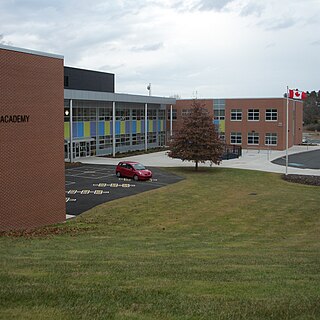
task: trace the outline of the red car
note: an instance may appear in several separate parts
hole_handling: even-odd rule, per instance
[[[124,162],[119,162],[116,168],[116,173],[117,177],[125,177],[132,178],[136,181],[141,180],[147,180],[151,178],[152,178],[152,173],[151,171],[146,169],[141,163],[128,161],[122,161]]]

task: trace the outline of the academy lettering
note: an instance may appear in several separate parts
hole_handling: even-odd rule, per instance
[[[29,122],[30,115],[0,115],[0,123],[25,123]]]

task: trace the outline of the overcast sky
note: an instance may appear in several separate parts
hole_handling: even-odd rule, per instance
[[[66,66],[111,72],[116,74],[116,92],[121,92],[148,95],[147,84],[152,83],[152,95],[163,96],[179,95],[183,98],[216,98],[247,97],[281,97],[286,90],[286,86],[312,91],[320,89],[320,0],[122,0],[0,0],[0,43],[25,48],[60,54],[64,56]]]

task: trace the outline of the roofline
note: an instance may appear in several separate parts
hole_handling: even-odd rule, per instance
[[[16,47],[0,44],[0,49],[11,51],[19,52],[29,54],[35,55],[42,56],[59,59],[64,59],[64,56],[62,55],[55,54],[51,53],[43,52],[29,49]]]
[[[64,99],[87,100],[99,101],[120,102],[140,103],[161,104],[176,104],[176,99],[163,97],[149,96],[138,95],[119,93],[103,92],[91,91],[68,89],[64,89]]]

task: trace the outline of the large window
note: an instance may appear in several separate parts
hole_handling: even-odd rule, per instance
[[[231,121],[241,121],[242,119],[242,109],[232,109],[231,112]]]
[[[248,145],[259,145],[259,133],[251,132],[252,133],[248,133],[247,142]]]
[[[177,118],[177,109],[172,109],[172,120],[176,120]],[[170,109],[168,109],[167,112],[167,119],[170,120]]]
[[[248,109],[248,121],[259,121],[259,109]]]
[[[242,142],[242,136],[241,132],[231,132],[230,139],[230,143],[233,144],[241,144]]]
[[[265,138],[265,145],[277,145],[277,133],[266,133]]]
[[[190,115],[191,113],[191,109],[182,109],[181,112],[182,117],[185,117]]]
[[[278,117],[277,109],[266,109],[266,116],[265,120],[268,121],[277,121],[277,115]]]
[[[218,110],[214,110],[214,119],[217,120],[224,120],[225,118],[225,110],[219,109]]]

